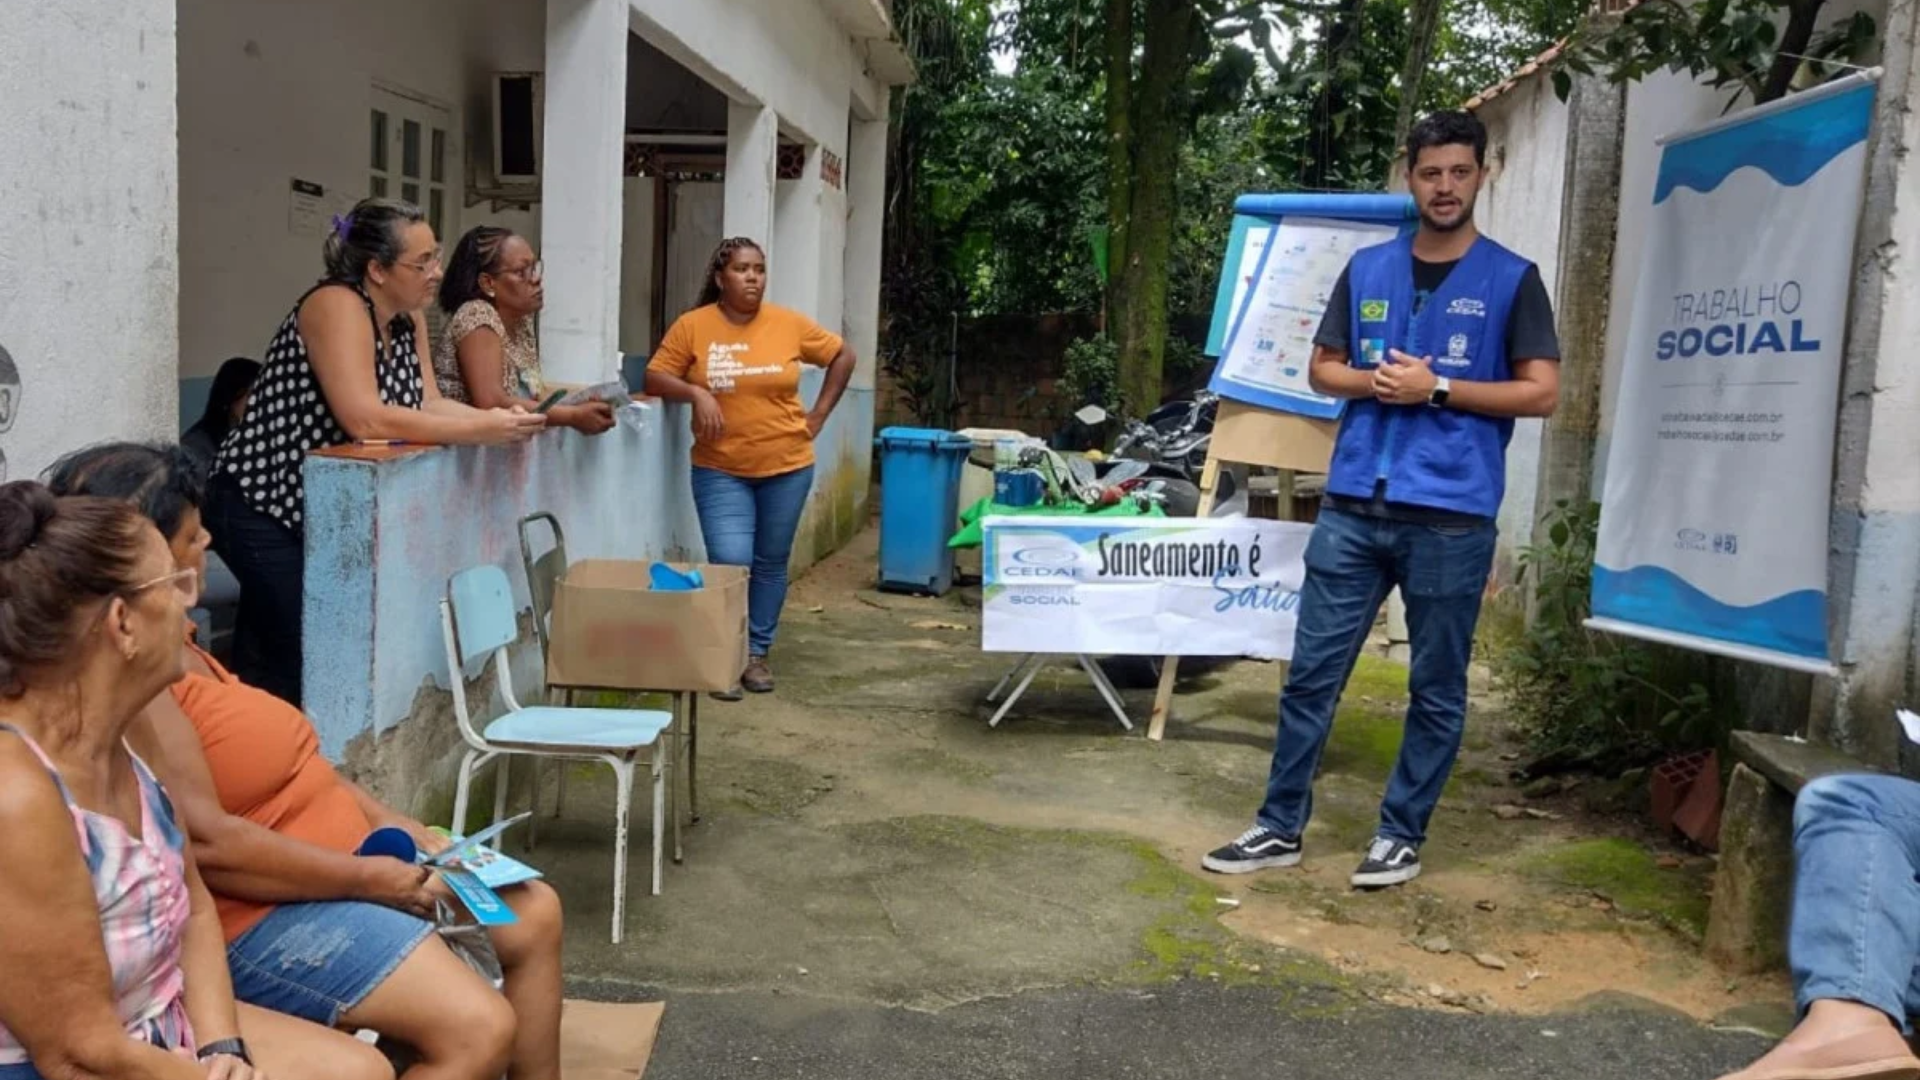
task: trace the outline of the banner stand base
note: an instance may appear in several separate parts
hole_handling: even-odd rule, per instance
[[[1038,673],[1049,661],[1061,657],[1054,654],[1027,653],[999,681],[986,699],[991,705],[1013,683],[1014,688],[989,721],[990,728],[996,727],[1028,688]],[[1107,705],[1124,729],[1131,732],[1133,727],[1117,691],[1097,664],[1084,654],[1071,654],[1078,665],[1085,671]]]
[[[1831,661],[1730,642],[1612,619],[1595,617],[1584,620],[1582,625],[1586,628],[1647,641],[1820,676],[1836,676],[1839,672]]]

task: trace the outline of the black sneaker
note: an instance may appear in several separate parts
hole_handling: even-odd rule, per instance
[[[1418,848],[1413,845],[1377,836],[1372,843],[1366,857],[1350,878],[1351,884],[1357,888],[1381,888],[1405,883],[1419,876],[1421,869]]]
[[[1302,845],[1298,839],[1290,839],[1263,826],[1255,826],[1227,845],[1217,849],[1205,856],[1202,861],[1203,867],[1210,871],[1229,874],[1247,873],[1263,869],[1293,866],[1301,861]]]

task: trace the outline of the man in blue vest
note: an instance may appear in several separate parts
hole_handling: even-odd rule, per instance
[[[1356,252],[1339,281],[1315,340],[1309,378],[1318,392],[1348,400],[1335,445],[1322,509],[1305,554],[1306,575],[1266,797],[1252,829],[1202,860],[1209,871],[1239,873],[1298,864],[1312,801],[1312,781],[1343,689],[1386,595],[1397,586],[1405,597],[1412,655],[1404,739],[1384,797],[1377,834],[1350,881],[1358,888],[1376,888],[1408,882],[1420,873],[1419,848],[1462,741],[1472,640],[1496,542],[1495,519],[1505,488],[1505,451],[1516,417],[1548,417],[1557,403],[1559,348],[1549,298],[1536,266],[1477,233],[1473,220],[1475,197],[1485,177],[1486,130],[1470,114],[1443,111],[1416,124],[1406,146],[1410,186],[1421,220],[1416,234]]]

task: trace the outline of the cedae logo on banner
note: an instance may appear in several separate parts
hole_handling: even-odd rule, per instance
[[[1447,309],[1447,314],[1485,318],[1486,313],[1486,305],[1481,299],[1469,297],[1459,297],[1451,301]]]
[[[1051,578],[1072,580],[1077,576],[1075,568],[1081,557],[1079,549],[1055,544],[1044,544],[1019,548],[1010,553],[1010,563],[1002,567],[1002,575],[1009,578]]]

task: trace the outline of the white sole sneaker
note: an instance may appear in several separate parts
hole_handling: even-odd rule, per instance
[[[1249,860],[1222,860],[1210,855],[1203,857],[1202,864],[1205,869],[1216,873],[1229,874],[1244,874],[1266,869],[1290,867],[1299,864],[1302,858],[1300,850],[1285,854]]]
[[[1356,888],[1384,888],[1409,882],[1420,876],[1421,868],[1419,862],[1412,865],[1390,870],[1367,873],[1356,872],[1350,876],[1351,885]]]

